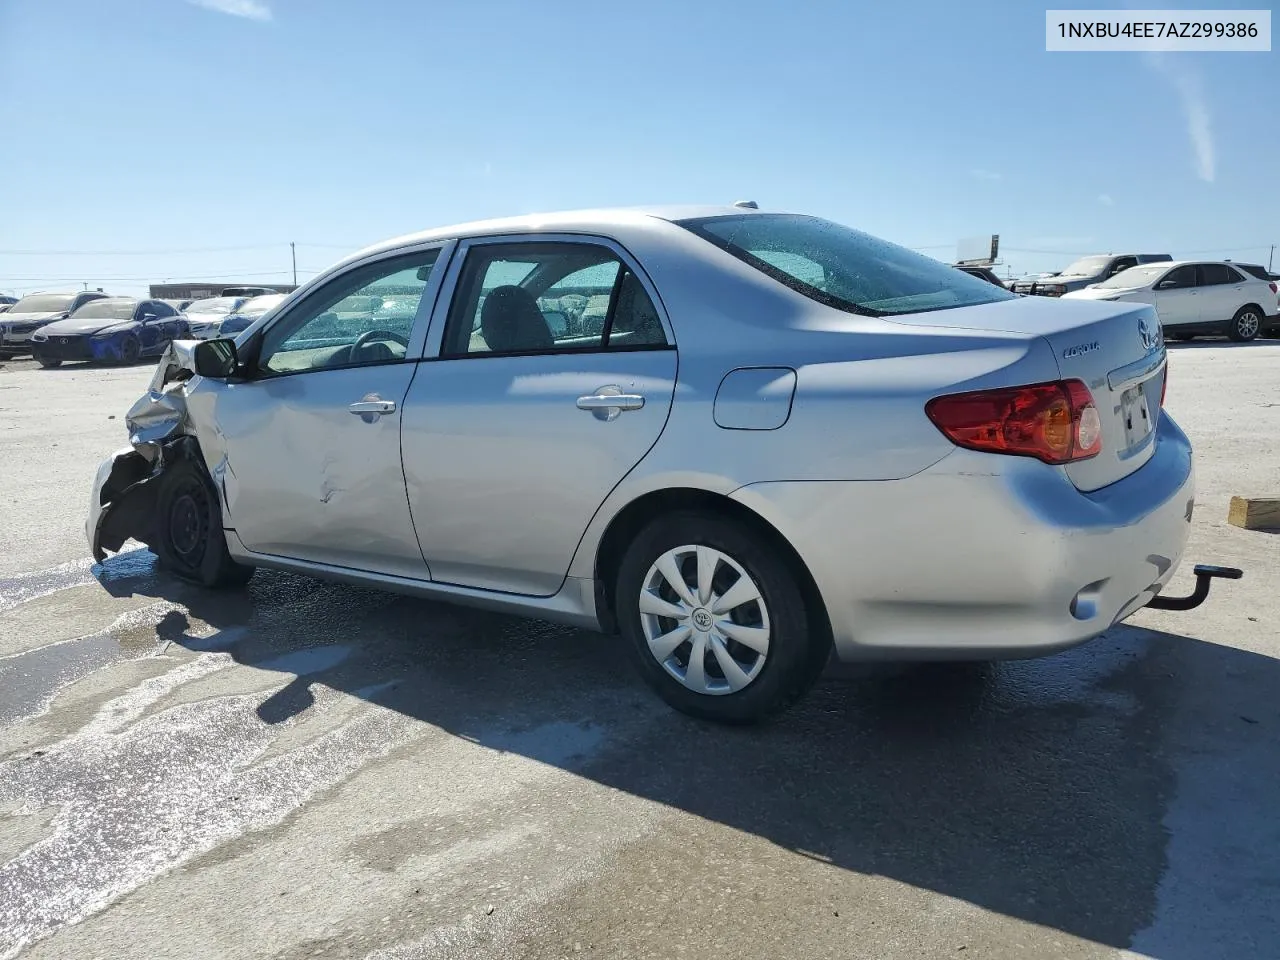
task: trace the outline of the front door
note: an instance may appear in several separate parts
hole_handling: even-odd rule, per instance
[[[471,243],[459,267],[437,361],[423,363],[407,397],[403,427],[405,477],[417,532],[434,581],[536,596],[550,596],[560,589],[577,546],[599,505],[659,439],[674,393],[677,359],[653,300],[632,265],[608,242],[484,242]]]
[[[1162,327],[1172,329],[1184,325],[1193,325],[1200,322],[1199,296],[1197,288],[1197,273],[1195,265],[1184,265],[1175,268],[1164,275],[1153,287],[1155,305]]]
[[[242,542],[254,552],[424,580],[429,576],[412,524],[400,460],[400,428],[405,396],[413,376],[436,286],[432,268],[441,250],[436,248],[359,265],[341,274],[274,318],[262,333],[260,353],[248,380],[218,385],[214,411],[221,436],[201,444],[206,451],[221,444],[227,463],[214,469],[226,491],[228,521]]]

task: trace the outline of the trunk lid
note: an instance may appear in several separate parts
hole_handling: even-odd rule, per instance
[[[1074,485],[1082,491],[1092,491],[1118,481],[1142,466],[1154,452],[1156,426],[1167,368],[1162,329],[1154,307],[1146,304],[1078,299],[1022,298],[969,307],[884,318],[900,324],[1027,334],[1043,338],[1052,346],[1062,379],[1082,379],[1091,392],[1101,418],[1103,433],[1102,451],[1096,457],[1068,464],[1063,468]]]

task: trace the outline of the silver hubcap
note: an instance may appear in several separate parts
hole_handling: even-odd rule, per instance
[[[687,545],[668,550],[651,565],[638,598],[642,629],[652,655],[672,677],[696,693],[721,696],[741,690],[758,676],[767,658],[771,633],[769,614],[758,587],[742,566],[726,554],[706,546]]]
[[[1257,333],[1260,321],[1256,315],[1250,312],[1241,315],[1237,323],[1238,333],[1242,336],[1247,338],[1252,337]]]

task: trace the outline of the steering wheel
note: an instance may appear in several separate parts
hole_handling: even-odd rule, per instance
[[[374,329],[361,334],[351,346],[349,352],[349,362],[355,363],[361,352],[365,350],[371,343],[378,342],[382,354],[375,358],[371,358],[371,362],[396,359],[394,355],[383,341],[393,341],[408,349],[408,341],[406,337],[391,331]]]

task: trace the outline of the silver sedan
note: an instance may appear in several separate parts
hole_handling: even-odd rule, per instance
[[[1177,568],[1188,536],[1194,484],[1189,440],[1162,408],[1167,366],[1159,322],[1150,305],[1024,298],[905,249],[820,218],[731,207],[545,214],[444,228],[391,241],[352,256],[298,290],[235,338],[174,344],[129,419],[132,443],[101,466],[86,531],[99,561],[132,538],[146,542],[174,572],[212,587],[243,584],[256,566],[277,568],[621,633],[642,675],[672,706],[697,716],[742,723],[773,713],[805,693],[828,659],[988,659],[1042,655],[1088,640],[1153,600]]]

